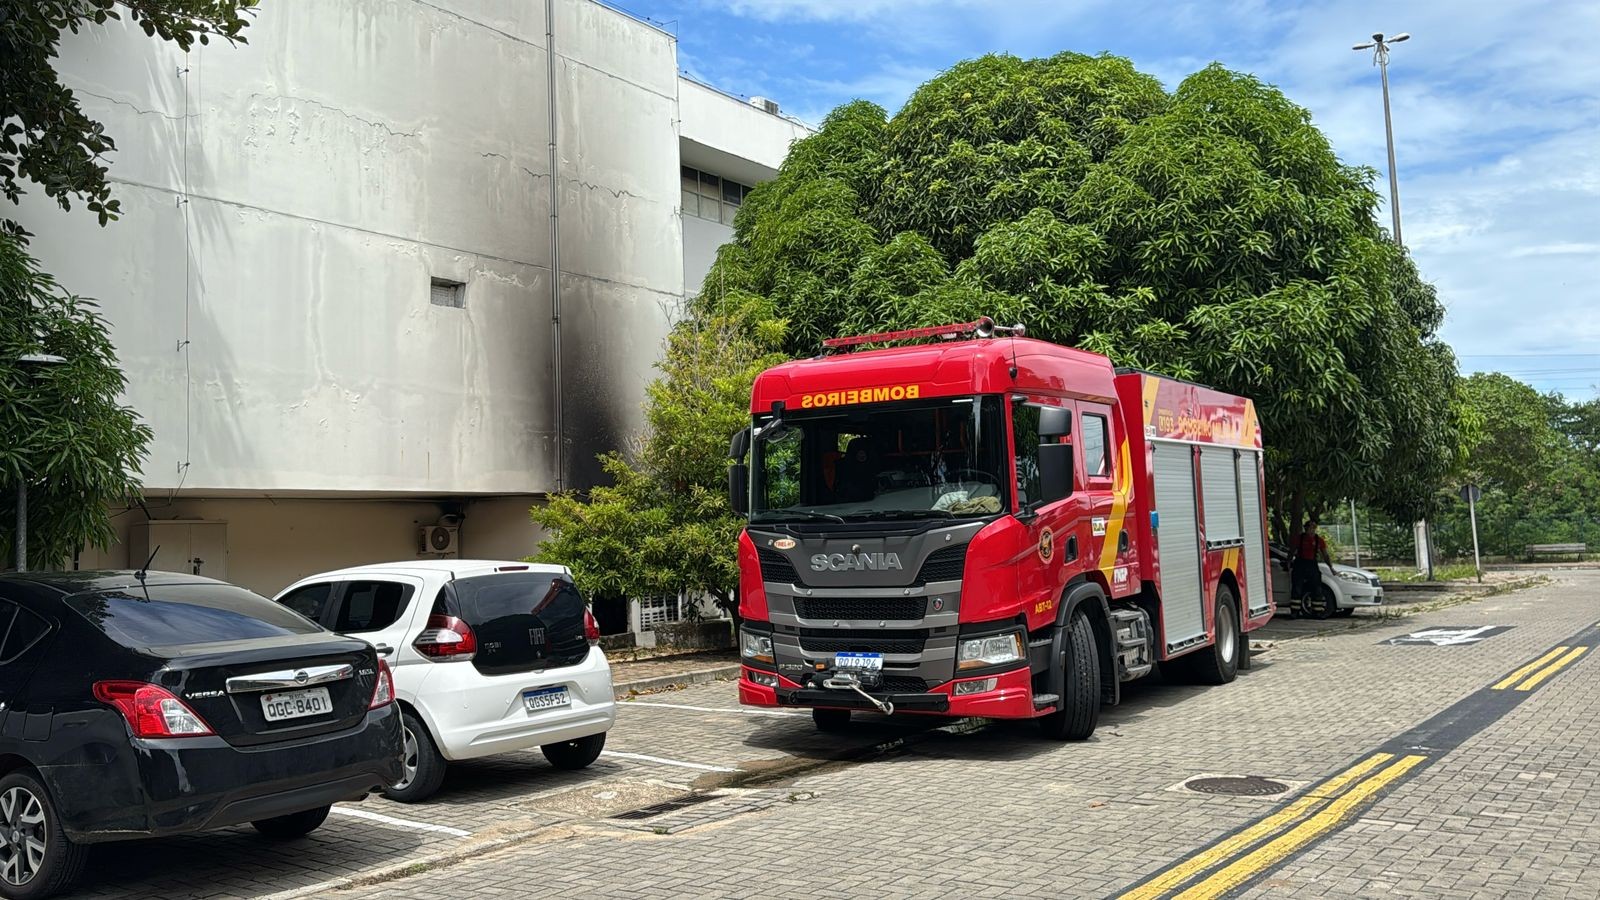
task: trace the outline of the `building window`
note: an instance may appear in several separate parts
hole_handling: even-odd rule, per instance
[[[686,166],[681,168],[683,213],[688,215],[732,225],[736,214],[752,187]]]
[[[433,305],[461,309],[465,307],[465,284],[440,278],[431,278],[430,301]]]

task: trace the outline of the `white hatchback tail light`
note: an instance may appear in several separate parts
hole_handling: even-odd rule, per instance
[[[470,660],[475,657],[478,647],[477,639],[471,627],[464,621],[456,617],[436,614],[429,617],[425,628],[413,643],[413,647],[424,656],[434,661],[447,661]]]
[[[378,709],[390,704],[395,700],[392,673],[386,661],[380,658],[378,661],[377,676],[369,706],[369,710]]]

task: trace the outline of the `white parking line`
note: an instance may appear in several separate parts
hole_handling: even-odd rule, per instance
[[[364,810],[339,806],[335,806],[330,811],[336,814],[363,819],[390,825],[424,831],[442,833],[457,837],[470,837],[471,832],[446,826],[431,824],[392,817]]]
[[[611,757],[643,761],[704,771],[730,773],[738,771],[737,769],[726,767],[667,759],[648,755],[609,750],[603,750],[602,755]]]
[[[810,717],[805,714],[795,712],[740,708],[717,708],[647,701],[628,701],[625,705],[629,707],[636,706],[655,707],[695,711],[779,717]]]

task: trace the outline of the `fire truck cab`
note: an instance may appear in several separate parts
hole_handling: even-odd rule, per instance
[[[1121,684],[1161,669],[1206,683],[1227,684],[1248,661],[1248,635],[1272,614],[1259,429],[1252,401],[1190,383],[1115,367],[1103,356],[1026,337],[984,321],[830,340],[817,358],[786,363],[758,375],[752,393],[752,422],[731,441],[730,501],[748,522],[739,540],[742,704],[769,707],[808,707],[822,730],[846,727],[852,711],[1036,719],[1051,737],[1082,740],[1094,732],[1101,705],[1118,703]]]

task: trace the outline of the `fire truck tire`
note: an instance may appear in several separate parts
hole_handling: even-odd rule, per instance
[[[1082,612],[1075,612],[1067,626],[1066,652],[1056,663],[1064,668],[1064,693],[1057,711],[1038,719],[1040,728],[1045,737],[1057,740],[1086,740],[1095,732],[1101,700],[1099,655],[1092,625]]]
[[[1205,684],[1220,685],[1232,682],[1236,677],[1239,665],[1240,651],[1244,638],[1240,630],[1238,616],[1238,605],[1231,589],[1220,584],[1216,593],[1216,639],[1211,646],[1191,654],[1186,659],[1191,679]]]
[[[849,727],[851,719],[851,711],[847,709],[837,709],[813,708],[812,715],[815,726],[820,732],[833,733],[845,731]]]

